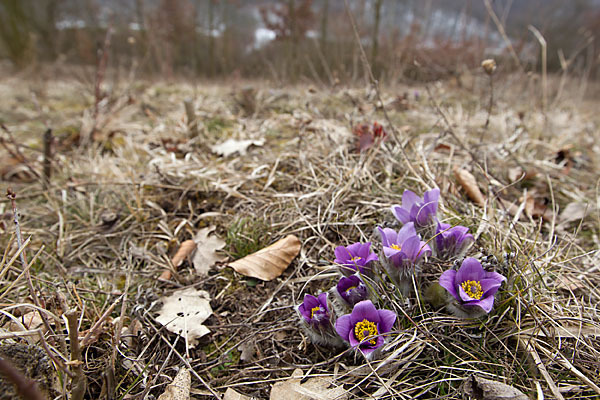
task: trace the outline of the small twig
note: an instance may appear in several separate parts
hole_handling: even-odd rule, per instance
[[[494,89],[493,84],[493,75],[489,75],[490,94],[488,107],[487,112],[487,116],[486,120],[485,125],[484,127],[487,128],[489,124],[493,105],[493,93]]]
[[[519,70],[523,71],[523,68],[511,42],[506,33],[504,27],[494,11],[490,2],[490,0],[483,0],[488,13],[494,22],[501,36],[505,42],[516,65],[518,66]]]
[[[112,312],[120,302],[122,298],[123,298],[125,294],[123,294],[109,307],[89,330],[85,337],[81,340],[81,347],[85,347],[92,343],[93,337],[100,329],[105,320],[109,317]]]
[[[538,41],[541,47],[542,53],[542,113],[546,113],[547,103],[547,45],[546,41],[541,33],[533,26],[529,24],[528,28],[534,35]]]
[[[20,258],[24,269],[25,275],[29,290],[35,306],[43,308],[37,295],[37,290],[34,286],[28,266],[26,250],[23,250],[20,255]],[[16,194],[11,188],[7,188],[7,196],[11,202],[12,208],[18,247],[21,248],[23,243],[19,221],[19,214],[16,205]],[[45,328],[49,332],[55,334],[50,325],[44,313],[39,313]]]
[[[85,393],[87,384],[85,376],[83,372],[83,366],[81,350],[78,334],[78,312],[75,310],[71,310],[64,314],[68,323],[69,336],[71,347],[71,366],[74,372],[71,382],[71,400],[82,400]]]
[[[22,375],[14,366],[4,359],[0,358],[0,374],[2,375],[15,386],[16,391],[23,400],[44,400],[44,398],[37,388],[37,386],[34,381]]]
[[[43,169],[43,173],[44,182],[47,186],[50,184],[52,169],[52,144],[53,140],[52,129],[48,128],[44,134],[44,150]]]

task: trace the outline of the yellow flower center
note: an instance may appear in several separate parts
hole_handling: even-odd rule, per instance
[[[467,295],[472,298],[477,300],[481,299],[483,293],[481,285],[482,284],[478,281],[467,280],[462,283],[461,286]]]
[[[361,257],[357,256],[353,257],[350,260],[350,261],[355,262],[360,261],[361,259]]]
[[[349,287],[349,288],[345,290],[345,293],[348,295],[350,292],[351,291],[357,288],[355,287],[357,286],[353,286]]]
[[[401,250],[401,246],[400,246],[396,244],[392,244],[390,247],[393,249],[400,251]]]
[[[355,338],[360,342],[367,340],[371,345],[375,345],[377,343],[377,339],[378,331],[375,323],[367,320],[368,319],[363,319],[363,321],[356,323],[354,330]]]
[[[314,318],[316,312],[320,312],[321,311],[321,307],[319,306],[317,306],[311,309],[311,319],[315,319]]]

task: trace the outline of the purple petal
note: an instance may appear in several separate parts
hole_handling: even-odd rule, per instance
[[[378,311],[380,321],[378,327],[379,333],[381,334],[390,332],[392,329],[397,317],[395,313],[390,310],[382,309]]]
[[[458,287],[458,291],[461,299],[463,302],[467,302],[473,304],[475,304],[479,302],[481,300],[474,299],[467,294],[464,290],[460,284]]]
[[[311,312],[307,310],[304,303],[303,303],[299,305],[298,310],[302,316],[305,320],[310,321],[311,317]]]
[[[424,193],[424,202],[427,203],[433,202],[437,203],[439,199],[440,193],[440,192],[439,188],[434,188]]]
[[[494,302],[494,296],[490,296],[485,298],[484,298],[473,304],[480,306],[486,313],[490,312],[493,306]]]
[[[406,210],[411,210],[412,206],[422,201],[422,199],[413,192],[409,190],[405,190],[402,196],[402,208]]]
[[[365,300],[356,304],[351,314],[351,320],[353,327],[357,322],[361,322],[365,319],[375,323],[379,323],[379,315],[376,308],[370,300]]]
[[[380,232],[382,240],[383,245],[389,247],[393,244],[397,244],[397,233],[393,229],[387,228],[381,229],[383,228],[378,228]]]
[[[346,247],[348,249],[347,250],[351,256],[350,258],[358,256],[360,256],[361,251],[363,247],[363,245],[364,244],[356,242],[358,243],[354,243]],[[368,250],[367,248],[367,252],[368,254]]]
[[[358,243],[360,246],[357,247],[357,249],[356,253],[362,260],[366,260],[370,253],[370,248],[371,244],[372,243],[368,242],[364,244]]]
[[[502,282],[498,282],[497,280],[493,279],[483,279],[481,282],[482,291],[483,293],[483,297],[492,296],[497,292],[500,287]]]
[[[397,235],[396,241],[395,243],[399,244],[403,244],[407,239],[411,237],[416,236],[416,231],[413,222],[408,222],[401,228]]]
[[[376,253],[371,253],[366,257],[365,261],[365,265],[370,263],[374,261],[378,261],[379,259]]]
[[[348,260],[352,257],[349,252],[347,248],[343,246],[338,246],[334,251],[334,253],[336,257],[335,262],[340,264],[344,264],[348,262]]]
[[[324,309],[328,312],[329,312],[329,309],[327,305],[327,292],[324,292],[318,295],[318,299],[319,305],[322,305]]]
[[[479,261],[474,258],[470,257],[464,260],[460,268],[457,273],[457,279],[456,277],[457,285],[468,280],[479,281],[484,277],[485,273]]]
[[[399,205],[395,205],[393,206],[392,207],[392,212],[397,219],[398,220],[402,223],[405,224],[410,221],[410,213],[409,211],[404,209],[400,206]]]
[[[405,241],[402,246],[402,251],[406,256],[408,258],[412,261],[414,261],[419,250],[421,245],[421,241],[418,236],[412,236]]]
[[[416,256],[415,263],[420,261],[423,258],[431,255],[432,251],[430,247],[426,242],[420,241],[419,248],[419,249]]]
[[[306,309],[309,310],[319,305],[319,303],[318,299],[314,296],[307,294],[305,294],[303,304]]]
[[[400,250],[397,250],[390,247],[383,247],[384,255],[388,258],[390,258],[401,252]]]
[[[448,270],[443,272],[439,279],[439,284],[449,292],[452,296],[458,300],[461,300],[456,290],[456,284],[455,286],[457,271],[453,270]]]
[[[337,285],[337,289],[339,293],[346,292],[349,288],[353,287],[357,287],[360,282],[360,279],[355,275],[351,275],[353,276],[346,277],[342,277],[338,283]]]
[[[353,326],[351,322],[351,318],[349,314],[338,317],[336,321],[335,326],[336,331],[340,337],[344,340],[349,341],[349,336],[355,336],[350,334],[353,329]]]
[[[490,272],[485,272],[485,275],[483,279],[493,279],[500,283],[504,281],[506,281],[506,277],[496,272],[492,271]]]

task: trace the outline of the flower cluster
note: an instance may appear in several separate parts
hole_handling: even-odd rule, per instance
[[[486,271],[477,259],[469,257],[460,262],[475,240],[468,228],[460,225],[453,226],[438,219],[439,189],[432,189],[421,197],[408,190],[402,194],[402,205],[392,205],[391,210],[401,226],[398,231],[389,227],[378,226],[375,231],[380,239],[378,255],[372,248],[372,242],[356,243],[335,248],[335,260],[340,276],[338,283],[326,292],[321,293],[316,297],[307,294],[297,309],[303,327],[315,343],[335,345],[347,344],[368,358],[373,358],[380,352],[393,330],[397,317],[395,312],[384,308],[378,309],[374,303],[383,303],[390,295],[381,291],[393,292],[397,289],[403,296],[410,296],[412,289],[420,287],[421,271],[430,256],[439,262],[452,261],[461,268],[447,270],[440,275],[438,284],[429,287],[443,291],[443,302],[448,310],[460,318],[477,318],[488,313],[493,309],[495,295],[506,278],[499,273]]]

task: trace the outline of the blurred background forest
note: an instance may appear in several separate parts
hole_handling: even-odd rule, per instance
[[[265,78],[283,82],[309,80],[329,84],[358,81],[366,76],[353,27],[348,17],[346,3],[356,19],[356,29],[376,76],[384,81],[424,81],[452,77],[459,79],[464,72],[477,67],[483,58],[494,57],[505,70],[541,71],[541,43],[534,31],[539,31],[547,43],[547,69],[593,79],[599,77],[600,53],[600,0],[498,0],[486,2],[482,0],[294,0],[0,0],[0,59],[17,70],[36,68],[49,64],[59,67],[82,65],[95,66],[102,62],[115,69],[132,72],[141,77],[191,76],[209,78]]]

